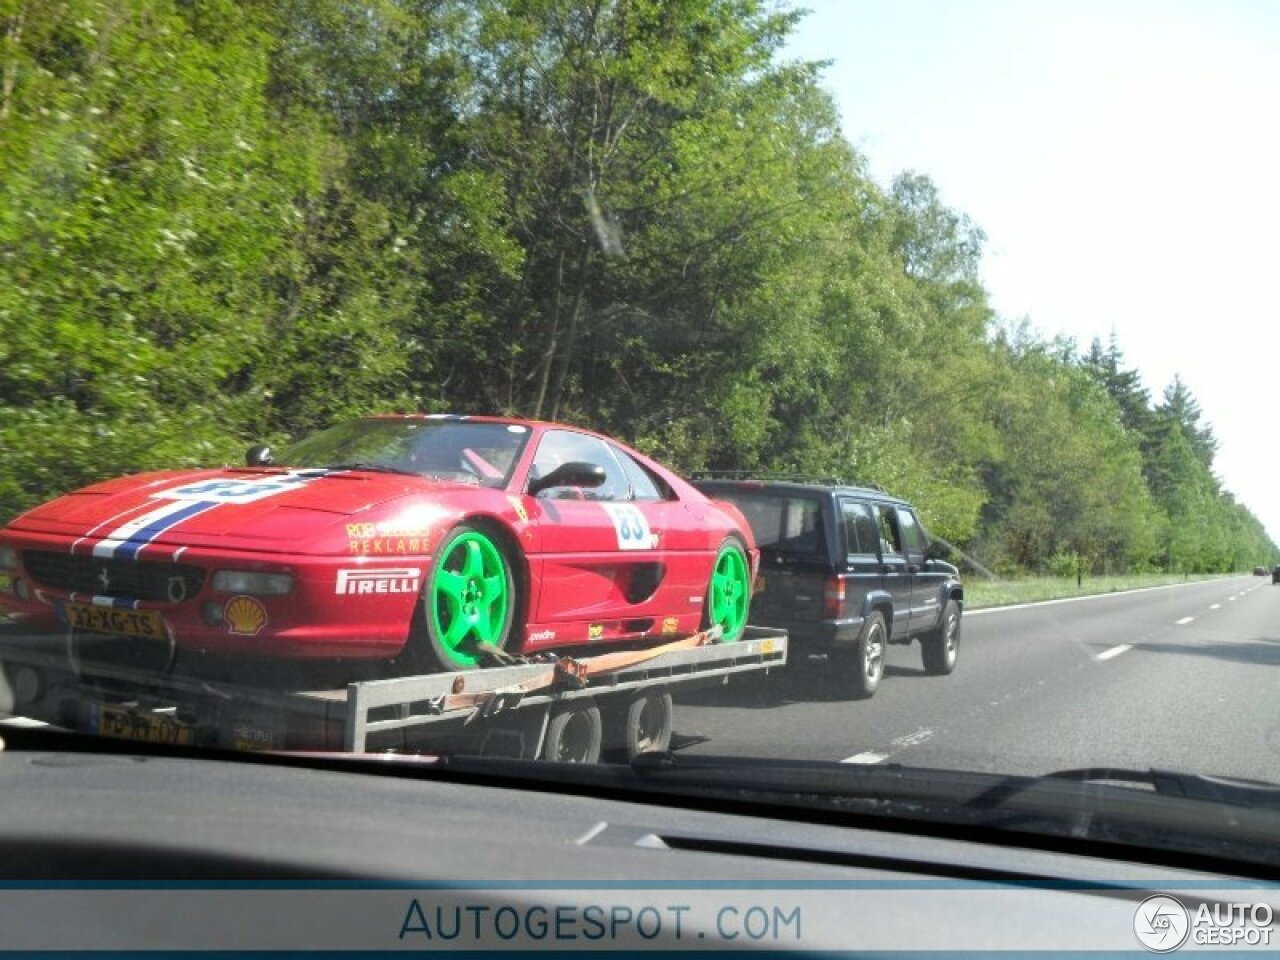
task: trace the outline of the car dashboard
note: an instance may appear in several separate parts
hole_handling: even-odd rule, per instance
[[[112,949],[436,949],[440,948],[687,949],[711,947],[804,953],[917,949],[967,950],[1134,949],[1134,912],[1153,893],[1173,894],[1188,906],[1242,897],[1240,876],[1123,859],[952,838],[895,824],[884,830],[770,815],[756,816],[710,803],[559,791],[545,778],[526,784],[456,775],[429,759],[386,758],[347,769],[304,759],[267,760],[64,747],[80,740],[40,731],[5,731],[8,747],[0,753],[0,786],[6,801],[0,823],[0,872],[9,893],[0,902],[0,923],[9,949],[78,951]],[[1270,889],[1255,875],[1248,884]]]

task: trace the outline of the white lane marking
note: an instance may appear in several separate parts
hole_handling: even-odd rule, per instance
[[[1210,605],[1209,609],[1212,610],[1216,610],[1221,608],[1221,604],[1216,603],[1211,605]]]
[[[894,738],[890,742],[890,749],[886,751],[865,751],[843,759],[840,763],[870,765],[881,763],[904,749],[924,743],[934,735],[934,731],[927,728],[922,728],[911,733]]]
[[[888,758],[889,754],[877,752],[868,751],[851,756],[841,761],[842,763],[859,764],[877,764]]]
[[[933,735],[933,731],[927,728],[923,728],[915,732],[896,738],[891,741],[892,745],[900,749],[920,744],[930,739]]]
[[[1233,601],[1236,600],[1236,597],[1237,596],[1233,595],[1229,597],[1228,598],[1229,601]]]
[[[609,826],[606,821],[599,821],[575,841],[575,845],[585,845],[589,843]]]
[[[1097,654],[1094,659],[1098,661],[1106,661],[1132,649],[1132,644],[1121,644],[1103,651]]]
[[[1193,622],[1195,618],[1194,616],[1188,616],[1175,621],[1176,625],[1184,625],[1188,623]]]
[[[1122,597],[1149,592],[1215,583],[1218,581],[1208,580],[1156,586],[1124,591],[1119,591],[1022,603],[1009,605],[986,607],[974,609],[965,609],[964,616],[968,617],[1016,610],[1033,607],[1062,604],[1083,601]]]

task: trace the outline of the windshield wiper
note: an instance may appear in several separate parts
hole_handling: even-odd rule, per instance
[[[1158,795],[1206,801],[1254,809],[1280,810],[1280,785],[1259,781],[1220,777],[1156,769],[1142,770],[1119,768],[1093,767],[1061,770],[1045,775],[1043,779],[1068,781],[1077,783],[1114,785],[1122,787],[1151,787]]]
[[[387,473],[411,476],[421,476],[417,472],[410,470],[364,461],[353,461],[343,463],[329,464],[320,469],[328,471],[358,471]]]
[[[1050,792],[1059,797],[1077,796],[1080,788],[1096,787],[1266,811],[1280,811],[1280,784],[1156,769],[1143,770],[1105,767],[1068,769],[1042,775],[1015,775],[916,768],[894,764],[868,766],[767,759],[720,758],[708,756],[684,756],[669,752],[640,754],[631,764],[631,769],[648,782],[688,783],[761,792],[793,793],[850,800],[862,797],[941,801],[976,812],[1002,810],[1033,793],[1037,802]]]

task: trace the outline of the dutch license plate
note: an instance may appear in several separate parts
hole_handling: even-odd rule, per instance
[[[233,749],[238,751],[247,752],[274,750],[276,746],[276,737],[271,731],[256,724],[237,722],[233,728]]]
[[[171,716],[137,711],[102,703],[98,708],[96,732],[101,735],[150,743],[181,745],[191,745],[193,741],[193,727]]]
[[[159,640],[166,638],[162,616],[156,611],[123,609],[73,601],[68,601],[65,605],[67,620],[71,627],[96,633]]]

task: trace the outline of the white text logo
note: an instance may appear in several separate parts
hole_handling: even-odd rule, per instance
[[[392,594],[415,593],[419,590],[420,578],[420,570],[412,568],[396,568],[392,569],[363,570],[341,570],[337,571],[336,594],[343,595]]]

